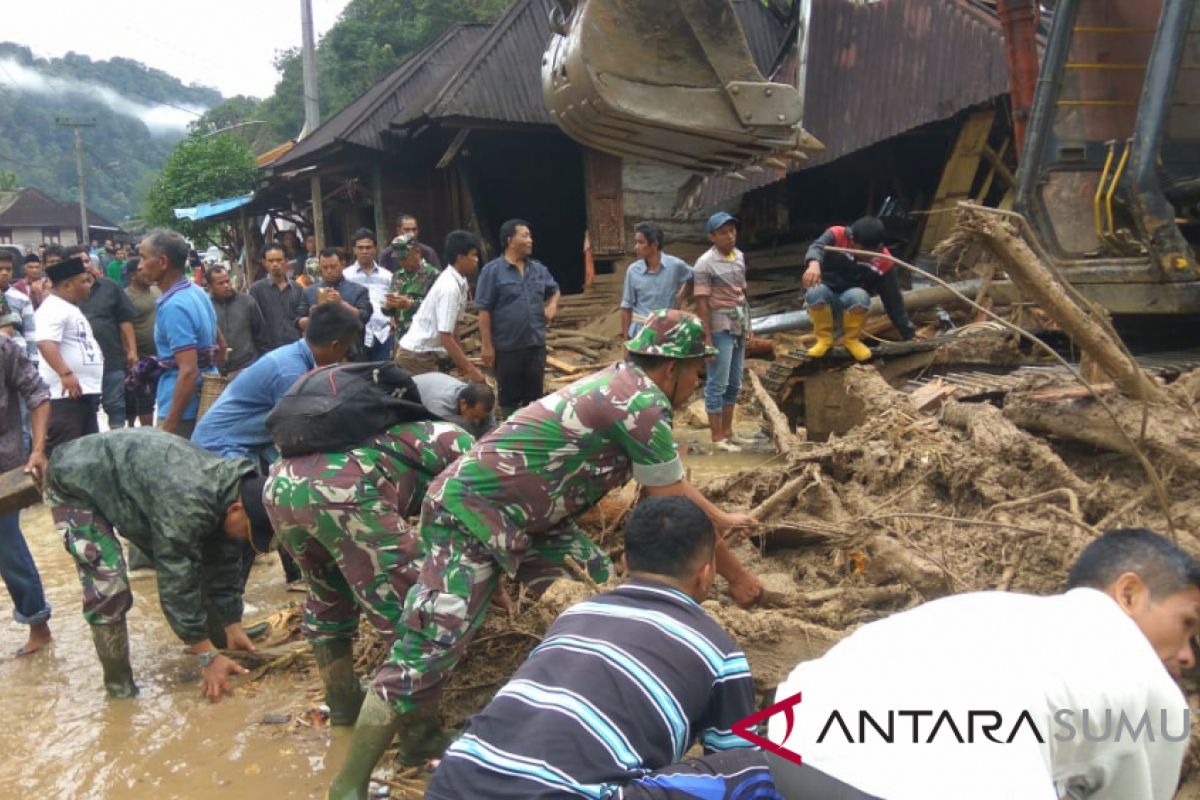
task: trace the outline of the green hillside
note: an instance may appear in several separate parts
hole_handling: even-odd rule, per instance
[[[75,53],[52,59],[35,58],[28,47],[0,42],[0,171],[15,172],[20,186],[35,186],[64,201],[77,199],[76,163],[72,130],[56,125],[56,118],[67,117],[76,120],[95,120],[96,127],[84,130],[88,205],[118,222],[136,213],[148,188],[185,130],[180,120],[196,119],[196,113],[219,104],[223,97],[213,88],[186,85],[168,74],[122,57],[100,62]]]

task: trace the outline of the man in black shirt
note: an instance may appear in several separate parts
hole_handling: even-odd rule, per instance
[[[264,320],[264,345],[266,352],[294,342],[301,337],[295,322],[299,306],[303,298],[303,289],[289,277],[287,261],[282,246],[275,242],[265,246],[261,254],[261,262],[268,275],[253,283],[248,294],[257,302]]]
[[[137,311],[119,284],[102,274],[97,264],[90,259],[87,248],[77,247],[68,251],[68,258],[77,255],[82,258],[94,281],[90,294],[80,307],[92,328],[94,336],[101,349],[104,365],[101,401],[111,430],[124,427],[126,422],[125,382],[126,370],[132,369],[138,358],[133,322],[137,316]]]

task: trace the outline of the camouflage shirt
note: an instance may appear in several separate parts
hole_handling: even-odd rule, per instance
[[[385,309],[384,313],[392,317],[396,328],[401,334],[406,331],[424,298],[439,275],[439,271],[423,259],[421,265],[417,270],[410,272],[398,266],[394,272],[389,292],[406,295],[413,300],[413,305],[406,309]]]
[[[363,446],[347,452],[310,454],[281,459],[272,466],[271,475],[275,480],[285,476],[292,484],[288,502],[297,507],[312,504],[354,504],[362,493],[358,490],[364,482],[369,482],[405,516],[417,515],[430,481],[471,448],[474,438],[455,424],[439,421],[422,421],[394,425]]]
[[[78,506],[97,511],[123,536],[151,556],[156,566],[162,609],[174,632],[188,644],[208,639],[204,599],[211,603],[226,625],[241,620],[240,542],[227,537],[221,529],[226,509],[239,498],[241,479],[254,470],[250,461],[219,458],[180,437],[151,428],[118,429],[74,440],[55,449],[46,476],[47,503]]]
[[[529,541],[525,536],[549,531],[564,520],[589,508],[608,492],[634,478],[644,485],[666,486],[684,479],[684,470],[672,437],[672,409],[668,398],[639,367],[627,362],[620,362],[572,384],[522,409],[474,446],[469,453],[435,481],[428,491],[430,499],[453,511],[457,519],[482,539],[505,536],[519,547]]]

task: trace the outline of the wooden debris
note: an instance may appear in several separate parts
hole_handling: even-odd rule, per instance
[[[915,409],[919,412],[925,412],[934,411],[941,407],[944,402],[952,397],[957,391],[957,387],[945,384],[940,377],[928,383],[919,387],[909,395]]]
[[[771,437],[777,452],[785,454],[790,453],[798,445],[798,439],[792,431],[788,419],[780,409],[772,396],[767,392],[757,374],[751,370],[748,375],[755,395],[762,409],[770,430]]]
[[[41,502],[41,492],[36,482],[30,474],[24,472],[24,466],[0,474],[0,514],[6,514],[23,509]]]

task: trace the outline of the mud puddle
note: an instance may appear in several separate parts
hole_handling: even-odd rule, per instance
[[[198,668],[169,628],[160,610],[153,573],[134,573],[134,604],[129,616],[133,670],[142,695],[133,701],[107,701],[89,630],[80,613],[81,591],[72,561],[55,534],[47,508],[38,506],[22,514],[22,527],[39,568],[53,612],[51,623],[55,644],[50,651],[18,659],[12,655],[24,641],[27,629],[11,621],[11,603],[0,603],[0,753],[0,798],[185,798],[195,800],[238,797],[321,798],[349,738],[339,733],[332,745],[329,729],[287,724],[263,724],[266,715],[294,712],[303,702],[294,684],[268,679],[214,706],[199,697]],[[247,621],[253,621],[302,596],[286,593],[281,569],[273,559],[256,567],[247,593]]]

